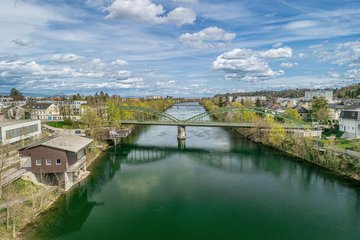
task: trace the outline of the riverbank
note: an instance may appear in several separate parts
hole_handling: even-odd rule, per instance
[[[354,181],[360,182],[360,161],[358,157],[344,152],[332,151],[331,149],[325,148],[317,138],[296,136],[290,131],[286,131],[282,125],[270,119],[264,120],[259,119],[254,112],[245,112],[243,114],[247,121],[256,122],[258,127],[250,129],[233,129],[233,132],[242,136],[254,142],[268,146],[280,151],[290,156],[316,165],[330,171],[339,176],[350,179]],[[211,111],[219,107],[209,102],[201,102],[202,105],[207,111]],[[217,116],[213,116],[212,117],[217,118]]]
[[[337,175],[359,182],[360,182],[360,163],[359,158],[348,154],[329,150],[320,145],[320,140],[309,137],[299,137],[289,133],[285,133],[277,139],[277,141],[273,142],[269,140],[269,133],[260,129],[254,129],[250,130],[244,129],[234,129],[234,132],[252,141],[271,147],[288,155],[302,160],[316,165],[325,169],[329,170]]]
[[[49,178],[49,185],[38,183],[37,184],[35,178],[33,181],[22,178],[5,187],[3,193],[3,197],[0,202],[0,239],[20,239],[21,232],[28,226],[34,224],[38,218],[40,216],[51,208],[56,201],[66,192],[57,186],[52,186],[53,184]],[[104,143],[96,143],[89,151],[87,155],[87,162],[88,166],[95,162],[108,147],[108,144]]]

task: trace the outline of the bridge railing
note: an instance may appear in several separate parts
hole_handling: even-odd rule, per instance
[[[174,116],[168,113],[162,112],[149,108],[137,106],[121,106],[119,109],[124,112],[131,112],[140,114],[144,114],[140,117],[135,115],[130,119],[124,119],[126,120],[145,121],[150,119],[157,121],[166,121],[174,123],[186,123],[213,122],[214,120],[220,122],[259,122],[269,117],[274,118],[277,122],[281,122],[286,124],[303,125],[304,123],[293,118],[284,113],[280,113],[269,109],[254,107],[248,107],[244,106],[240,107],[227,107],[216,109],[212,111],[206,111],[202,113],[196,115],[184,120],[181,120]]]

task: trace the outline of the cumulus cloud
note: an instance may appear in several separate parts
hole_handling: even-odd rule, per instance
[[[212,67],[216,70],[223,70],[226,74],[224,79],[232,79],[250,81],[262,80],[266,80],[271,79],[284,74],[283,70],[272,70],[266,60],[270,59],[281,58],[290,58],[292,55],[292,49],[288,47],[284,47],[282,48],[272,49],[265,51],[255,51],[251,49],[235,49],[220,55],[213,63]]]
[[[112,66],[124,66],[128,65],[127,61],[126,61],[122,59],[118,59],[112,62],[111,63]]]
[[[236,35],[235,33],[229,33],[220,28],[216,27],[209,27],[195,33],[185,33],[181,35],[180,34],[179,40],[185,44],[191,46],[198,48],[224,47],[225,43],[225,42],[229,42],[235,39]]]
[[[258,51],[257,54],[262,57],[265,58],[275,59],[276,58],[288,58],[292,57],[292,49],[289,47],[285,46],[285,47],[278,48],[274,48],[266,51]]]
[[[167,23],[175,24],[179,26],[186,24],[192,24],[196,19],[196,15],[194,11],[190,8],[178,7],[174,9],[166,14],[164,7],[160,4],[156,4],[150,0],[114,0],[111,4],[107,9],[108,13],[107,18],[116,19],[130,19],[146,21],[156,24],[169,24]]]
[[[69,53],[65,54],[54,54],[54,55],[50,57],[50,60],[54,62],[65,63],[74,62],[83,59],[83,57],[77,55],[72,53]]]
[[[72,54],[56,54],[51,57],[54,60],[41,64],[34,60],[27,61],[19,58],[4,60],[0,60],[0,75],[5,81],[7,85],[16,85],[24,87],[29,90],[40,89],[54,89],[58,90],[81,91],[82,89],[99,88],[136,88],[144,86],[142,77],[134,77],[130,71],[123,70],[119,71],[118,68],[111,68],[109,64],[98,58],[88,59]],[[77,59],[83,59],[78,62]]]
[[[296,61],[295,63],[289,62],[284,62],[282,63],[278,66],[285,68],[293,68],[294,66],[298,66],[298,64]]]

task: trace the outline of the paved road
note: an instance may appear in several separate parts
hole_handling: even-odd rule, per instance
[[[85,130],[83,129],[64,129],[52,127],[46,124],[43,124],[43,127],[52,131],[54,131],[54,134],[57,135],[72,135],[85,136]],[[80,130],[81,133],[79,134],[74,133],[78,130]]]

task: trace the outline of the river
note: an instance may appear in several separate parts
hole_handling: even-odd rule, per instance
[[[64,240],[121,239],[130,240],[157,239],[181,240],[282,239],[327,239],[360,239],[360,190],[359,185],[344,180],[322,169],[287,156],[277,151],[233,135],[230,131],[220,128],[212,128],[190,127],[186,129],[187,136],[186,144],[177,142],[177,127],[152,126],[139,128],[116,148],[109,149],[91,168],[92,173],[87,180],[57,201],[52,209],[41,216],[38,222],[25,232],[24,239],[60,239]],[[173,107],[166,112],[183,119],[205,111],[201,106],[192,105]]]

